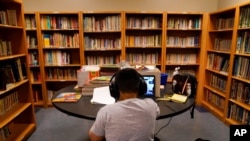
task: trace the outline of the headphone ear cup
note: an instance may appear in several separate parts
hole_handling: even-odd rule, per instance
[[[120,96],[119,89],[115,79],[116,74],[114,74],[111,78],[109,83],[109,87],[110,93],[113,98],[115,98],[115,100],[118,100]]]

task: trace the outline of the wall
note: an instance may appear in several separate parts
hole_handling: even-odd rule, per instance
[[[234,6],[235,5],[243,4],[244,3],[249,2],[249,0],[218,0],[218,9],[222,9]]]
[[[46,11],[62,11],[67,12],[74,11],[72,12],[79,11],[147,11],[160,12],[164,11],[171,12],[208,12],[217,10],[217,1],[221,1],[219,0],[23,0],[24,4],[24,11],[26,12],[39,11],[39,12]]]

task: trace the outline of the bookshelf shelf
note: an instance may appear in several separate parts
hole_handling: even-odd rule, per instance
[[[232,71],[231,70],[232,66],[233,50],[235,31],[234,32],[235,22],[236,8],[233,8],[222,11],[215,12],[207,14],[209,18],[208,23],[208,30],[207,28],[208,36],[206,46],[206,50],[204,55],[205,57],[206,66],[204,67],[205,71],[205,80],[203,86],[204,90],[203,91],[202,105],[223,121],[225,121],[226,115],[228,111],[227,111],[230,83],[231,83],[230,79]]]
[[[122,33],[122,29],[123,25],[122,18],[123,15],[122,12],[97,12],[91,11],[93,12],[84,12],[82,13],[83,41],[83,64],[86,65],[99,65],[114,64],[118,64],[123,57],[122,46],[122,39],[123,41]]]
[[[205,81],[203,86],[204,90],[202,105],[204,106],[217,116],[218,114],[215,109],[221,108],[219,101],[223,101],[224,106],[221,109],[221,115],[219,116],[221,120],[230,125],[249,124],[250,105],[249,104],[249,94],[250,88],[249,81],[248,72],[250,57],[247,53],[247,49],[245,45],[248,38],[247,34],[250,28],[245,26],[241,29],[243,20],[249,21],[249,17],[244,17],[244,9],[250,9],[250,4],[243,4],[245,5],[240,5],[227,9],[211,13],[209,13],[208,32],[207,44],[206,51],[206,55],[205,55],[207,67],[205,67]],[[217,102],[211,102],[211,100],[204,98],[209,96],[208,93],[211,93],[212,97],[216,97]],[[217,59],[217,66],[219,65],[221,69],[216,69],[214,60],[212,59]],[[210,86],[213,84],[220,84],[219,91],[216,89],[216,85]],[[222,66],[227,66],[227,69],[223,69],[221,74]],[[215,107],[211,110],[210,106]],[[213,61],[214,63],[210,62]]]
[[[0,91],[0,95],[4,94],[14,89],[19,87],[25,83],[26,83],[29,81],[27,79],[17,82],[10,84],[12,85],[7,86],[7,89],[6,90],[2,90]]]
[[[163,13],[151,12],[125,12],[124,15],[125,22],[124,29],[124,45],[125,57],[124,55],[125,60],[129,62],[134,65],[154,65],[161,70],[162,69],[163,57],[162,59],[163,51],[163,24],[164,18]]]
[[[82,41],[80,41],[81,26],[80,19],[80,13],[76,12],[57,12],[37,12],[36,19],[38,36],[38,49],[40,54],[39,57],[41,65],[40,71],[41,75],[41,83],[40,87],[34,84],[34,88],[38,89],[38,91],[34,91],[35,106],[42,106],[41,102],[44,101],[44,107],[51,106],[51,99],[54,92],[66,86],[76,83],[76,72],[81,66],[81,47]],[[68,84],[69,81],[71,84]]]
[[[39,105],[40,106],[45,107],[46,102],[43,93],[45,93],[45,89],[46,89],[44,81],[42,80],[43,72],[42,56],[40,38],[39,40],[40,35],[39,33],[40,29],[39,25],[40,25],[37,21],[37,20],[39,17],[38,12],[30,12],[28,13],[24,13],[25,22],[26,38],[27,49],[29,60],[29,64],[31,83],[32,92],[33,98],[32,100],[35,106]],[[40,101],[44,101],[42,105]]]
[[[203,37],[205,26],[203,23],[205,18],[203,13],[176,13],[166,12],[164,16],[165,16],[165,23],[164,34],[163,32],[165,38],[163,52],[164,55],[163,60],[163,69],[168,75],[168,82],[171,82],[173,70],[177,67],[180,67],[179,73],[188,73],[196,76],[199,81],[200,69],[203,67],[200,67],[200,55],[204,47],[203,46],[204,39]]]
[[[202,100],[202,105],[212,113],[220,119],[222,120],[224,116],[222,110],[218,110],[216,105],[215,107],[213,104],[203,101]]]
[[[25,31],[24,20],[23,5],[22,0],[0,0],[0,10],[2,15],[5,14],[5,19],[1,20],[0,29],[0,41],[1,45],[0,60],[0,75],[1,80],[0,97],[0,136],[1,140],[26,140],[29,135],[35,130],[36,126],[34,110],[32,99],[30,79],[29,75],[30,73],[29,69],[25,68],[28,66],[28,60]],[[24,128],[18,128],[20,124]]]

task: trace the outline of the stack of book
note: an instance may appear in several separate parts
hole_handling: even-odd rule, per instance
[[[109,84],[109,82],[111,78],[111,76],[98,76],[100,77],[96,77],[89,81],[89,83],[84,84],[82,88],[81,87],[82,95],[93,95],[93,91],[95,87],[96,88],[106,86],[110,85]]]

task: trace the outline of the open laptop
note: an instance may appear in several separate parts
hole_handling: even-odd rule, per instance
[[[146,97],[155,98],[155,76],[153,75],[143,75],[143,77],[147,85],[147,90],[145,94],[143,95]]]

